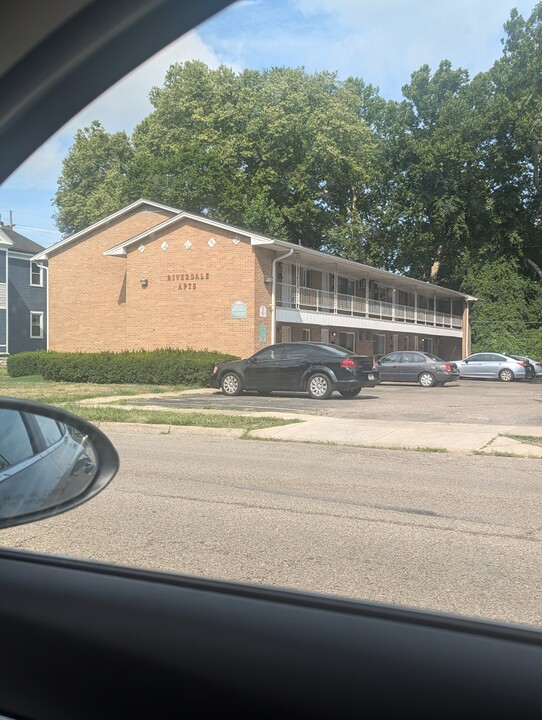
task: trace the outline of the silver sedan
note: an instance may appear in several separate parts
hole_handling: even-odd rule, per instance
[[[522,360],[513,358],[512,356],[496,353],[476,353],[460,361],[456,361],[457,368],[460,374],[461,378],[486,379],[496,379],[505,382],[526,378],[526,363]]]

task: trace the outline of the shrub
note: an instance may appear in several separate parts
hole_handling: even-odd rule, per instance
[[[50,351],[40,351],[17,354],[9,357],[7,366],[8,374],[15,377],[40,373],[47,380],[71,382],[84,382],[101,384],[116,383],[160,384],[209,386],[214,364],[237,358],[235,356],[208,350],[200,351],[192,350],[162,349],[151,351],[134,351],[90,353],[74,353]]]

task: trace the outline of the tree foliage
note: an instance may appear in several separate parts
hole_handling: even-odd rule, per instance
[[[400,102],[387,101],[360,78],[339,79],[335,72],[308,73],[300,67],[237,72],[224,66],[213,71],[200,61],[175,64],[168,69],[163,85],[150,91],[153,110],[135,129],[130,139],[123,133],[108,134],[98,122],[78,132],[63,165],[55,199],[58,227],[68,235],[139,198],[144,197],[284,239],[465,291],[482,298],[474,311],[476,345],[520,351],[539,348],[542,272],[542,2],[526,20],[514,10],[504,28],[503,53],[493,67],[471,79],[466,71],[443,59],[434,72],[426,64],[413,73]]]

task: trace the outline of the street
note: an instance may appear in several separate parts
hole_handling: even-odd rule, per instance
[[[223,579],[306,590],[533,625],[542,627],[542,530],[540,460],[441,453],[415,452],[248,440],[117,432],[109,434],[121,456],[121,471],[95,500],[56,518],[3,531],[3,546]]]

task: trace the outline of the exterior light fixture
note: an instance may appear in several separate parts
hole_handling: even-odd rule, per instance
[[[273,277],[271,276],[265,276],[264,278],[264,282],[267,283],[272,283],[273,281]]]
[[[142,288],[147,288],[148,284],[148,279],[140,279],[140,283]]]

